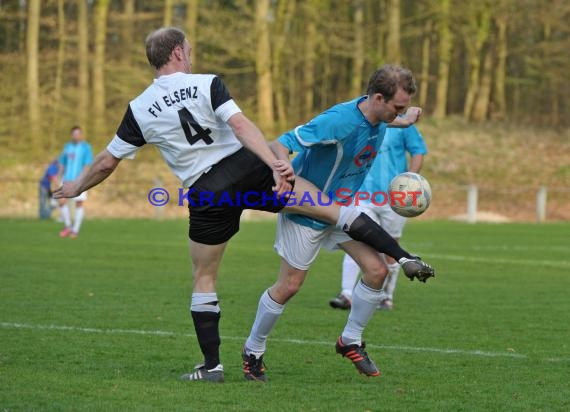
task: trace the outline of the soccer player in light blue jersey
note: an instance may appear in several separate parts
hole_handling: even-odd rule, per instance
[[[360,188],[381,146],[387,126],[408,126],[416,120],[421,111],[418,107],[406,110],[416,89],[412,72],[399,66],[387,65],[373,73],[367,89],[367,95],[334,106],[308,122],[281,136],[272,146],[279,159],[285,159],[294,152],[299,153],[292,163],[296,174],[311,182],[335,201],[342,203],[352,201],[346,193],[353,193]],[[364,329],[384,297],[382,288],[387,272],[385,263],[374,249],[363,243],[352,239],[339,228],[311,217],[294,214],[281,214],[278,218],[275,248],[282,259],[278,280],[262,294],[254,323],[242,353],[244,377],[249,380],[266,380],[263,358],[265,352],[267,337],[282,313],[286,302],[296,294],[303,282],[310,266],[315,259],[321,247],[332,250],[340,248],[354,258],[363,271],[362,279],[354,289],[352,307],[346,326],[336,342],[336,352],[351,360],[359,372],[369,376],[377,376],[381,373],[366,352],[362,336]],[[408,259],[400,258],[400,262],[405,268]],[[395,118],[405,112],[404,116]]]
[[[81,127],[74,125],[71,129],[71,141],[66,143],[59,158],[60,174],[63,183],[76,181],[89,167],[93,161],[93,157],[91,145],[86,141]],[[83,204],[87,197],[87,192],[85,191],[72,199],[75,201],[75,213],[73,225],[67,200],[64,198],[59,199],[60,212],[65,225],[64,229],[59,233],[60,237],[64,237],[77,238],[84,216],[84,209]]]
[[[384,140],[368,174],[359,191],[371,195],[367,199],[364,195],[361,201],[366,209],[368,214],[394,238],[399,242],[407,218],[399,215],[392,210],[388,202],[382,202],[387,198],[380,196],[371,196],[375,193],[388,193],[390,181],[397,175],[407,171],[416,173],[420,172],[427,149],[424,139],[416,127],[413,125],[407,128],[388,128],[385,135]],[[349,255],[345,254],[342,271],[341,292],[328,303],[334,308],[349,309],[351,304],[352,292],[358,276],[359,270],[358,264]],[[380,309],[389,310],[393,309],[393,296],[397,281],[400,266],[398,262],[389,256],[383,255],[386,260],[388,272],[384,285],[385,298],[379,305]],[[408,165],[407,154],[411,159]],[[378,199],[375,205],[373,199]]]

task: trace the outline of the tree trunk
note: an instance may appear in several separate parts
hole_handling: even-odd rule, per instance
[[[465,42],[469,65],[469,76],[468,87],[464,103],[463,118],[470,121],[477,92],[479,87],[481,64],[481,51],[489,36],[490,26],[490,20],[489,11],[484,4],[480,5],[471,7],[469,15],[467,16],[469,20],[467,24],[467,33],[465,36]],[[475,37],[468,36],[470,32],[475,32]],[[484,7],[481,11],[477,7]]]
[[[123,19],[121,27],[121,39],[123,46],[123,53],[121,53],[121,60],[125,67],[129,67],[131,63],[131,55],[132,45],[134,41],[133,37],[134,27],[135,0],[124,0],[123,11]]]
[[[39,35],[40,17],[41,9],[40,0],[29,0],[28,13],[28,21],[26,42],[27,54],[27,75],[28,97],[28,114],[31,152],[36,155],[42,153],[41,132],[41,119],[40,115],[41,111],[40,98],[39,69]]]
[[[27,31],[26,6],[26,1],[18,1],[19,11],[20,16],[26,16],[18,19],[18,37],[17,35],[18,44],[17,51],[23,51],[26,46],[27,36]]]
[[[353,58],[353,68],[351,78],[350,95],[353,97],[363,94],[362,85],[363,81],[364,55],[364,26],[363,28],[364,13],[363,0],[354,0],[354,10],[353,31],[354,35]]]
[[[54,118],[51,125],[58,125],[60,114],[61,96],[63,73],[65,58],[66,37],[65,22],[64,0],[58,0],[57,4],[58,18],[58,47],[56,68],[55,75],[53,114]],[[56,140],[58,131],[58,127],[52,127],[50,135],[50,149],[55,148],[57,144]]]
[[[468,86],[465,98],[463,110],[463,118],[466,120],[470,120],[477,91],[479,87],[480,61],[480,49],[478,54],[470,53],[469,60],[469,75]]]
[[[191,46],[191,59],[193,68],[192,71],[197,72],[194,67],[197,67],[196,62],[196,48],[198,44],[197,37],[197,28],[199,7],[199,0],[187,0],[186,3],[186,20],[185,18],[186,34],[189,42]]]
[[[489,46],[484,57],[480,85],[474,105],[473,109],[472,118],[473,122],[483,122],[487,117],[489,109],[492,81],[492,65],[493,61],[491,48]]]
[[[173,4],[172,0],[165,0],[164,3],[163,27],[168,27],[172,26],[172,12]]]
[[[418,103],[420,107],[426,108],[429,86],[430,57],[431,44],[432,20],[428,19],[424,24],[422,46],[422,58],[420,79],[419,90]]]
[[[507,46],[507,16],[503,14],[495,19],[495,21],[497,28],[497,37],[495,42],[497,58],[495,73],[493,99],[493,109],[491,115],[494,120],[503,120],[506,115],[506,68]]]
[[[386,26],[385,28],[386,19],[384,18],[386,9],[385,0],[378,0],[377,3],[379,11],[378,16],[378,20],[376,24],[375,23],[376,28],[377,42],[375,62],[378,68],[386,62],[386,44],[385,40]]]
[[[285,100],[285,90],[287,83],[283,81],[283,75],[282,58],[284,50],[286,49],[285,44],[290,36],[290,24],[295,12],[296,4],[296,0],[281,0],[278,4],[275,33],[274,47],[272,49],[272,80],[275,97],[275,104],[277,112],[278,126],[279,131],[284,130],[287,126],[287,106]],[[309,72],[309,62],[306,62],[306,72]]]
[[[321,109],[329,106],[338,101],[331,92],[334,82],[333,76],[334,76],[332,51],[330,46],[325,42],[319,42],[319,59],[321,70],[322,81],[320,83],[320,87],[317,88],[318,92],[320,107]],[[332,5],[327,1],[323,1],[323,6],[321,9],[325,13],[329,13]]]
[[[401,64],[401,54],[400,41],[401,35],[400,30],[401,26],[400,13],[400,0],[388,0],[388,19],[389,17],[388,25],[387,48],[386,53],[388,62],[392,64]]]
[[[439,4],[439,19],[438,23],[439,45],[439,56],[436,95],[436,102],[433,115],[435,118],[442,119],[447,115],[447,98],[449,78],[449,72],[451,57],[451,50],[452,42],[449,17],[450,11],[450,0],[441,0]]]
[[[271,77],[271,54],[268,19],[270,0],[256,0],[255,5],[255,38],[257,43],[255,64],[257,79],[257,91],[258,119],[259,125],[264,132],[270,132],[273,128],[274,111],[273,108],[273,91]]]
[[[95,139],[106,139],[106,121],[105,117],[106,111],[105,74],[106,59],[105,61],[107,20],[109,0],[98,0],[95,7],[94,14],[94,26],[95,32],[94,47],[93,70],[93,85],[94,123],[93,128]]]
[[[560,115],[559,92],[561,85],[559,85],[555,76],[551,74],[543,76],[545,78],[545,82],[544,86],[548,97],[549,112],[544,116],[544,120],[552,125],[558,125],[560,121]],[[545,43],[552,44],[552,38],[557,36],[556,29],[553,29],[553,24],[549,21],[544,22],[543,30]],[[544,58],[543,58],[544,69],[543,73],[546,73],[548,65],[544,63],[552,59],[552,50],[548,49],[543,51]],[[553,37],[553,31],[555,32]]]
[[[317,32],[316,25],[318,17],[318,1],[313,0],[305,1],[306,17],[305,31],[304,67],[303,86],[304,98],[303,105],[304,113],[308,116],[311,114],[314,108],[314,94],[315,86],[314,82],[315,76],[316,46],[316,40]]]
[[[77,121],[85,130],[89,129],[87,122],[88,119],[90,94],[89,91],[89,47],[88,24],[88,12],[86,0],[78,0],[78,20],[77,24],[78,30],[78,79],[79,95],[77,109]]]

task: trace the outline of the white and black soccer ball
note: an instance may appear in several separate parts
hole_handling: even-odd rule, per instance
[[[419,174],[411,172],[405,172],[394,177],[390,183],[389,188],[389,203],[391,208],[398,214],[404,217],[413,217],[418,216],[427,210],[430,204],[432,195],[430,183],[424,177]]]

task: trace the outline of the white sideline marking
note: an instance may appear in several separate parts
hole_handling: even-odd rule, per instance
[[[451,255],[441,254],[434,254],[426,252],[424,255],[428,258],[433,258],[446,260],[465,261],[487,263],[501,263],[519,265],[528,265],[533,266],[537,265],[542,266],[548,266],[564,268],[570,268],[570,261],[560,261],[538,260],[526,260],[520,259],[498,258],[482,257],[472,256]]]
[[[452,249],[463,251],[531,251],[536,252],[537,250],[556,251],[561,251],[563,252],[570,251],[570,247],[559,245],[532,245],[534,246],[523,245],[464,245],[460,247],[447,244],[445,248],[449,250]],[[442,246],[431,242],[422,242],[408,241],[406,244],[415,248],[436,248]]]
[[[0,322],[0,327],[7,329],[20,329],[43,330],[66,331],[89,333],[129,334],[138,335],[163,336],[175,336],[196,338],[194,334],[175,333],[170,331],[152,330],[122,329],[109,329],[80,327],[57,325],[45,325],[4,322]],[[426,347],[400,346],[398,345],[383,345],[367,344],[368,347],[388,350],[401,351],[424,352],[447,354],[453,354],[484,357],[501,357],[521,359],[528,359],[527,355],[509,352],[495,352],[476,350],[450,349]],[[272,338],[271,340],[275,342],[303,345],[332,346],[331,341],[323,341],[283,338]],[[226,336],[221,336],[221,339],[241,341],[245,341],[246,337]],[[548,362],[568,362],[570,359],[562,358],[548,358]]]

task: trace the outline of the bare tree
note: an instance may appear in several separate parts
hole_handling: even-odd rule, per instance
[[[95,138],[106,138],[106,104],[105,81],[105,71],[106,61],[105,57],[106,45],[107,17],[108,14],[109,0],[98,0],[95,6],[94,15],[94,26],[95,32],[94,47],[93,70],[93,113],[94,117],[93,130]]]
[[[471,118],[475,122],[482,122],[488,118],[490,99],[492,84],[493,60],[493,54],[491,48],[488,47],[484,55],[481,79]]]
[[[497,57],[493,90],[493,108],[492,115],[493,119],[500,120],[504,119],[506,114],[506,69],[507,47],[507,21],[508,19],[506,13],[500,13],[495,18],[495,23],[497,30],[497,35],[495,41],[495,45]]]
[[[58,42],[57,59],[55,75],[55,81],[53,97],[54,100],[53,105],[53,114],[54,118],[52,124],[57,124],[60,115],[61,97],[63,74],[65,59],[66,36],[65,23],[65,19],[64,0],[57,0],[57,6]],[[50,135],[50,147],[54,147],[56,143],[56,137],[57,129],[56,127],[52,127]]]
[[[133,42],[134,26],[135,4],[135,0],[124,0],[123,7],[123,16],[121,28],[121,38],[123,46],[123,51],[120,56],[121,60],[125,67],[129,67],[131,63],[131,51]]]
[[[304,112],[308,114],[312,113],[314,105],[314,93],[315,87],[314,83],[315,75],[315,64],[317,56],[317,38],[317,28],[319,1],[317,0],[309,0],[304,2],[305,18],[305,32],[304,61],[303,84],[303,88],[304,98],[303,103]]]
[[[401,62],[400,40],[401,36],[400,4],[400,0],[388,0],[388,28],[386,50],[387,62],[394,64],[400,64]]]
[[[78,35],[78,85],[79,89],[78,93],[77,116],[77,120],[83,128],[88,129],[89,99],[90,95],[89,86],[89,60],[88,9],[87,0],[78,0],[78,15],[77,19]]]
[[[274,117],[273,102],[273,90],[271,78],[271,50],[269,34],[269,25],[268,21],[269,15],[270,0],[255,0],[255,38],[257,42],[255,63],[257,79],[257,97],[258,119],[260,126],[264,131],[273,130],[273,121]]]
[[[467,57],[469,69],[469,76],[467,92],[465,97],[463,115],[466,120],[470,120],[480,83],[481,55],[483,47],[486,43],[490,34],[490,26],[491,22],[489,5],[484,2],[473,2],[466,4],[463,14],[466,20],[462,27],[462,33],[467,53]]]
[[[27,74],[28,96],[28,112],[30,139],[33,154],[39,154],[41,151],[41,119],[40,114],[41,110],[39,74],[39,37],[40,15],[41,11],[40,0],[30,0],[28,8],[28,20],[26,44],[27,46]]]
[[[287,49],[286,44],[291,35],[291,21],[294,16],[296,7],[296,0],[280,0],[278,4],[275,26],[274,37],[274,46],[272,49],[272,80],[275,96],[275,103],[277,112],[278,126],[278,130],[284,130],[287,126],[287,106],[285,100],[285,91],[287,84],[283,79],[283,58],[284,54]],[[308,76],[312,74],[314,69],[314,61],[306,60],[305,74]],[[308,31],[310,22],[307,22],[306,26]],[[304,5],[310,5],[309,0]],[[311,83],[311,93],[313,89],[313,85]],[[307,44],[311,42],[307,41]]]
[[[419,84],[418,103],[420,107],[425,108],[427,104],[429,85],[430,62],[431,44],[431,39],[433,24],[431,18],[428,18],[424,24],[423,29],[421,64],[421,70],[419,78]]]
[[[350,93],[353,97],[362,93],[362,91],[364,60],[364,11],[363,0],[354,0],[353,5],[354,9],[353,26],[354,40],[352,57],[353,61],[350,89]]]
[[[186,31],[187,36],[191,45],[191,59],[194,67],[196,60],[196,53],[195,51],[198,44],[197,34],[198,32],[197,28],[198,20],[199,4],[199,0],[186,0],[186,17],[185,21]]]
[[[173,1],[171,0],[164,0],[163,27],[168,27],[172,25],[172,19],[173,15],[172,11],[173,5]]]
[[[445,117],[447,113],[447,98],[449,79],[449,71],[451,59],[451,49],[452,43],[450,25],[450,0],[439,0],[438,19],[439,51],[439,56],[436,95],[436,101],[433,116],[440,119]]]

